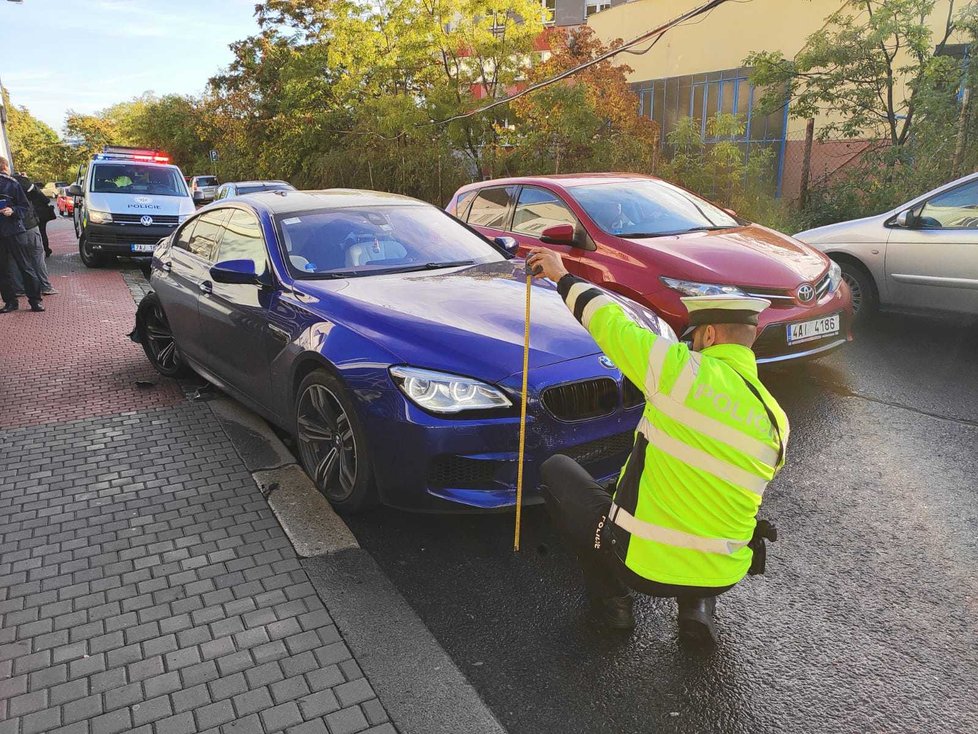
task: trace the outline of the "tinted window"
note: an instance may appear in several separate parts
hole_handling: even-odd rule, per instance
[[[577,224],[577,218],[561,200],[554,194],[546,190],[535,187],[523,187],[520,193],[514,216],[512,231],[532,236],[539,237],[543,230],[559,224],[570,224],[576,228]]]
[[[92,176],[92,192],[102,193],[145,194],[164,196],[187,196],[186,187],[177,169],[151,165],[123,164],[95,164]]]
[[[214,261],[223,225],[229,214],[229,209],[219,209],[207,213],[197,218],[194,230],[189,239],[189,250],[194,254],[208,261]]]
[[[455,216],[464,221],[467,221],[470,208],[478,192],[473,190],[458,195],[453,207]]]
[[[978,229],[978,181],[973,181],[934,197],[924,204],[920,214],[920,225],[925,228]]]
[[[467,220],[472,225],[502,229],[506,228],[510,202],[515,192],[515,187],[483,189],[474,200],[471,206]]]
[[[258,220],[252,213],[241,210],[234,210],[225,226],[223,235],[221,239],[219,261],[238,260],[248,260],[254,263],[256,273],[262,273],[266,268],[267,261],[264,242]]]
[[[329,209],[283,214],[277,218],[290,265],[295,271],[311,275],[347,277],[382,272],[432,269],[444,266],[484,263],[502,261],[506,258],[495,248],[444,212],[431,206],[379,206],[374,208]]]
[[[218,182],[216,177],[212,176],[201,176],[196,179],[199,186],[216,186]]]
[[[287,190],[291,190],[291,186],[284,184],[257,184],[259,185],[243,186],[238,187],[237,194],[243,194],[256,193],[266,191]]]
[[[195,218],[189,222],[178,231],[174,237],[173,246],[186,251],[190,251],[190,238],[192,237],[197,221]]]
[[[740,226],[740,222],[723,210],[691,193],[664,181],[636,179],[631,181],[579,186],[572,189],[571,194],[594,221],[605,232],[626,237],[650,237],[702,230],[730,228]]]

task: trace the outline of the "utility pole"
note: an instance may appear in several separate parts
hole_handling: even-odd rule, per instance
[[[961,170],[966,146],[970,96],[970,85],[966,85],[963,90],[961,97],[961,104],[957,126],[956,144],[952,164],[952,176],[956,178],[961,176]]]

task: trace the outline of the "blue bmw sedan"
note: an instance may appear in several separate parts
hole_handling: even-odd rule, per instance
[[[201,210],[156,247],[152,263],[151,292],[138,307],[136,334],[157,371],[171,377],[192,370],[295,436],[299,457],[309,475],[337,509],[353,512],[379,502],[408,509],[438,511],[504,508],[515,504],[525,289],[524,261],[514,259],[515,240],[491,241],[434,206],[404,197],[352,189],[311,192],[277,191],[219,201]],[[628,454],[645,399],[604,356],[562,303],[553,284],[543,281],[533,285],[526,481],[528,503],[538,502],[538,465],[555,452],[574,457],[602,481],[616,476]],[[666,323],[641,306],[627,302],[634,316],[650,328],[675,339]]]

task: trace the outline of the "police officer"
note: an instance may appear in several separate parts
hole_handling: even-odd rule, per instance
[[[20,184],[31,207],[24,213],[23,222],[28,240],[28,253],[31,264],[40,281],[42,296],[54,295],[59,292],[51,285],[45,261],[45,253],[48,248],[41,230],[46,223],[44,218],[50,212],[48,199],[29,178],[21,172],[13,172],[12,177]],[[20,294],[26,292],[18,269],[13,269],[12,273],[16,292]]]
[[[542,466],[543,493],[552,519],[581,562],[595,623],[606,629],[630,630],[635,626],[629,589],[657,597],[677,597],[681,638],[707,646],[716,643],[715,599],[750,573],[763,572],[764,536],[773,539],[768,522],[755,520],[765,488],[782,466],[789,429],[787,417],[759,380],[753,346],[758,314],[771,304],[764,299],[725,295],[682,298],[689,313],[691,347],[664,339],[634,323],[614,300],[589,283],[567,273],[558,254],[535,247],[527,261],[556,283],[565,303],[625,376],[644,391],[646,404],[631,453],[612,496],[575,462],[564,456],[554,456]]]
[[[8,313],[19,309],[16,290],[11,274],[14,268],[18,268],[26,293],[32,311],[43,311],[40,280],[32,264],[29,250],[30,244],[23,222],[31,207],[20,184],[9,175],[9,163],[6,158],[0,157],[0,296],[4,302],[0,313]]]

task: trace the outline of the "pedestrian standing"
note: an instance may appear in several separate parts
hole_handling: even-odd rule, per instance
[[[29,243],[29,252],[32,257],[32,263],[41,283],[42,295],[54,295],[58,293],[50,283],[45,259],[48,248],[41,229],[49,219],[43,219],[50,214],[50,219],[54,218],[53,212],[47,199],[37,186],[23,173],[14,173],[13,177],[22,187],[31,206],[30,210],[24,218],[24,225],[27,232]],[[24,292],[19,275],[15,269],[15,286],[18,294]]]
[[[576,552],[583,570],[595,621],[605,629],[631,630],[634,626],[630,589],[655,597],[677,597],[681,638],[708,646],[716,643],[715,600],[749,573],[764,573],[765,539],[775,540],[774,527],[755,518],[766,487],[783,465],[789,430],[787,417],[759,379],[753,350],[758,314],[771,304],[764,299],[732,295],[698,296],[681,299],[689,312],[691,345],[667,340],[636,324],[616,301],[589,283],[567,273],[557,252],[535,247],[528,260],[530,267],[541,266],[543,275],[555,281],[566,304],[627,379],[644,390],[646,404],[631,453],[614,493],[609,495],[579,464],[565,456],[553,456],[542,465],[543,494],[553,521]]]
[[[19,304],[12,276],[14,270],[19,271],[32,312],[44,311],[40,280],[34,268],[29,250],[29,242],[23,219],[32,209],[20,184],[9,175],[9,163],[6,158],[0,157],[0,296],[4,304],[0,313],[8,313],[19,309]]]

